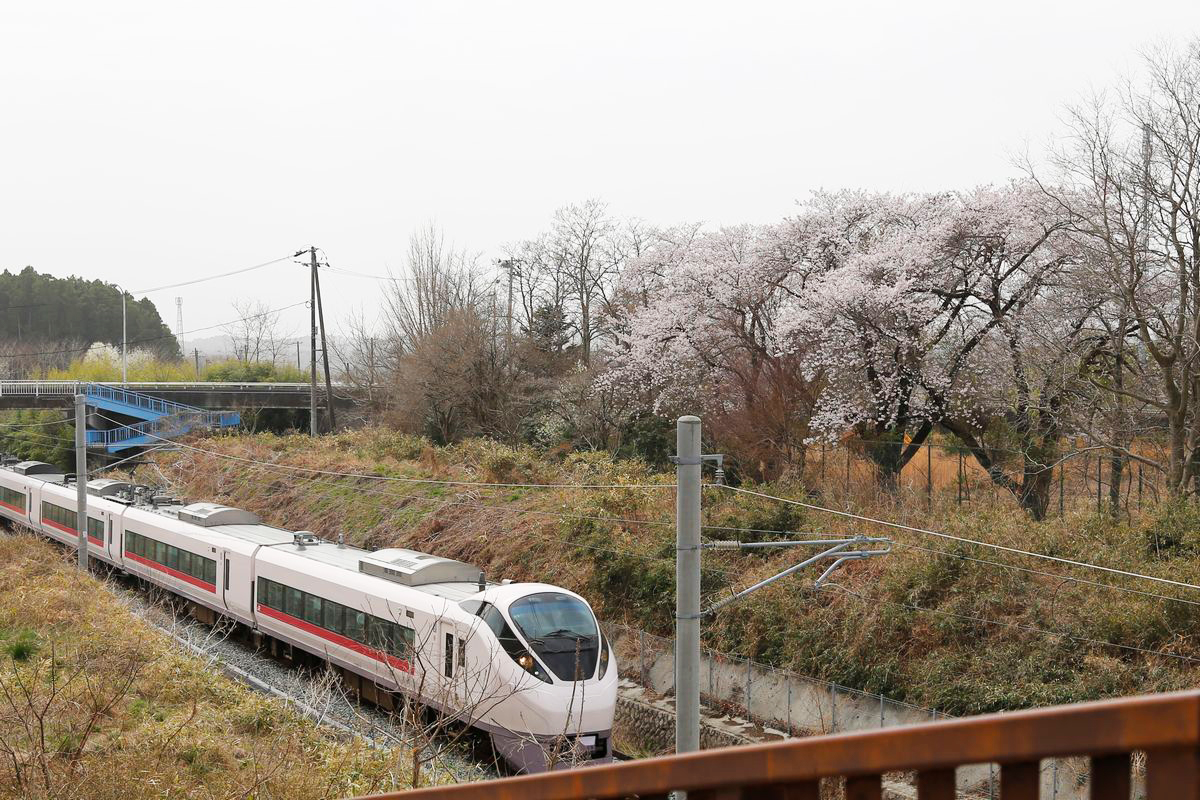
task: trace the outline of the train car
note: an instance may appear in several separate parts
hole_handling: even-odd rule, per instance
[[[617,691],[617,670],[611,650],[586,600],[571,591],[544,583],[489,582],[474,565],[398,547],[369,551],[266,525],[249,512],[213,503],[183,503],[122,481],[96,480],[88,483],[89,551],[115,567],[188,601],[199,618],[212,622],[223,616],[246,627],[257,641],[286,656],[298,651],[331,664],[361,695],[390,709],[406,697],[436,710],[447,719],[482,730],[509,764],[521,771],[612,760],[611,731]],[[29,462],[0,467],[0,515],[39,531],[68,546],[77,547],[74,484],[47,465]]]

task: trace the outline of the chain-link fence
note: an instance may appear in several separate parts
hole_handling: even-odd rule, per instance
[[[781,669],[741,657],[702,647],[700,670],[702,702],[707,708],[731,712],[763,727],[769,733],[773,730],[791,737],[878,729],[946,719],[952,715]],[[603,627],[612,644],[621,678],[663,696],[674,694],[675,658],[674,641],[619,624],[605,623]],[[1088,796],[1088,771],[1085,759],[1046,759],[1042,766],[1042,797],[1058,800],[1082,800]],[[956,775],[959,790],[977,798],[999,797],[998,766],[991,763],[960,767]]]
[[[873,729],[937,720],[947,716],[937,711],[813,678],[740,657],[704,648],[701,656],[700,683],[704,702],[711,707],[736,709],[753,722],[789,735],[809,735]],[[661,695],[673,695],[675,668],[674,641],[610,622],[604,626],[613,643],[621,677],[645,687]]]

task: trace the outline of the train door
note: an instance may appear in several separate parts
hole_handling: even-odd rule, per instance
[[[112,513],[106,510],[97,510],[88,514],[89,538],[89,546],[93,545],[104,555],[109,558],[114,558],[112,549],[113,539],[113,532]]]
[[[229,551],[222,548],[218,553],[217,565],[220,596],[223,606],[228,610],[230,609],[231,595],[231,582],[233,578],[232,569],[232,563]]]
[[[439,626],[440,659],[438,664],[442,685],[446,687],[447,700],[454,700],[460,703],[463,698],[468,677],[465,657],[466,643],[464,635],[454,623],[443,621]]]

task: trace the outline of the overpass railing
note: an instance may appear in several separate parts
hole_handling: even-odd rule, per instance
[[[952,800],[956,797],[955,768],[969,764],[999,763],[1001,800],[1038,800],[1041,759],[1080,756],[1090,759],[1090,797],[1095,800],[1130,800],[1135,753],[1146,800],[1197,800],[1200,796],[1200,692],[1182,692],[967,718],[890,729],[798,739],[467,784],[377,795],[378,800],[568,800],[666,797],[667,792],[686,789],[688,800],[747,800],[757,798],[819,800],[822,783],[844,780],[846,800],[881,800],[884,773],[914,773],[918,800]]]
[[[105,400],[161,414],[169,414],[199,411],[196,407],[142,394],[128,389],[101,383],[78,381],[0,381],[0,396],[73,396],[77,394],[83,394],[91,398]]]
[[[241,415],[237,412],[223,411],[189,411],[106,430],[87,430],[86,441],[89,446],[112,446],[143,438],[157,439],[170,439],[184,434],[198,427],[209,428],[230,427],[239,424]]]

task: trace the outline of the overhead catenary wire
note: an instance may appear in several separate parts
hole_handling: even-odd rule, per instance
[[[1033,558],[1040,559],[1131,578],[1146,580],[1193,590],[1200,590],[1200,586],[1181,581],[1124,570],[998,544],[871,517],[852,512],[829,508],[815,504],[724,484],[708,484],[729,491],[745,494],[868,523],[983,547]]]
[[[577,484],[510,484],[378,476],[298,467],[255,460],[175,442],[177,447],[254,465],[271,470],[358,480],[362,479],[414,484],[447,485],[484,488],[587,489],[609,489],[674,488],[673,484],[615,484],[599,485]],[[1041,558],[1078,567],[1094,569],[1128,577],[1141,578],[1186,588],[1200,588],[1186,583],[1049,555],[890,522],[791,500],[735,487],[720,487],[788,503],[910,531],[923,533],[1036,558]],[[1108,584],[994,562],[986,562],[997,566],[1008,567],[1059,579],[1161,599],[1200,605],[1194,601]],[[673,526],[671,522],[614,517],[598,517],[537,510],[513,510],[509,512],[610,522],[619,524]],[[712,530],[793,535],[795,532],[722,526],[702,526]],[[498,510],[510,511],[501,507],[490,507]]]
[[[835,588],[866,603],[881,603],[894,607],[905,608],[919,612],[935,614],[995,626],[1021,630],[1049,636],[1057,636],[1083,643],[1099,646],[1116,648],[1133,652],[1196,663],[1200,663],[1200,658],[1123,644],[1066,633],[1024,624],[994,620],[982,617],[920,606],[915,604],[869,598],[835,583],[826,583],[821,588]]]
[[[279,464],[219,452],[177,442],[172,442],[181,448],[213,456],[218,458],[305,474],[323,475],[383,482],[505,489],[576,489],[580,490],[675,489],[674,483],[656,484],[589,484],[567,483],[511,483],[415,478],[373,475],[364,473],[352,473]],[[166,442],[171,440],[146,432],[146,436]],[[100,415],[104,419],[120,424],[120,421]]]
[[[422,496],[397,494],[387,486],[372,487],[355,487],[358,493],[409,499],[419,503],[437,504],[438,508],[451,507],[460,507],[518,514],[546,515],[576,519],[612,521],[616,518],[523,509],[489,505],[473,501],[461,501]],[[610,553],[650,561],[674,563],[674,556],[658,556],[646,553],[640,553],[629,549],[584,543],[573,538],[554,536],[534,531],[523,531],[522,534],[545,540],[590,550]],[[328,496],[337,488],[343,488],[347,485],[336,478],[308,476],[304,485],[320,484],[317,490]],[[731,570],[712,568],[708,572],[730,576],[742,576]],[[638,524],[643,521],[629,519],[621,521]],[[437,509],[426,511],[422,509],[422,514],[434,513]]]
[[[1114,584],[1110,584],[1062,574],[1015,565],[917,545],[906,542],[896,542],[894,546],[922,551],[946,557],[1014,570],[1078,584],[1107,589],[1167,601],[1196,606],[1200,606],[1200,602]]]
[[[45,427],[57,425],[73,425],[73,420],[68,418],[43,422],[27,423],[23,423],[17,422],[13,423],[9,422],[0,422],[0,427],[9,429],[18,428],[26,428]]]

